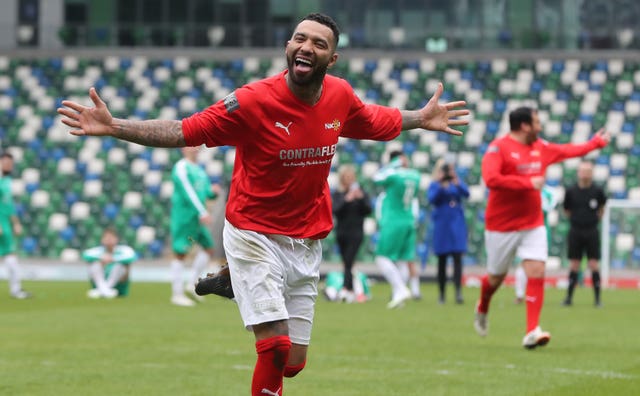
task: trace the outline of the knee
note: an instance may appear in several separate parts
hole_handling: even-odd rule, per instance
[[[287,364],[285,367],[284,372],[284,377],[290,378],[296,376],[299,372],[303,370],[306,364],[306,358],[302,363],[295,365],[291,365]]]

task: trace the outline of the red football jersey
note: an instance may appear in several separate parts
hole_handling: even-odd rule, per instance
[[[226,209],[226,219],[237,228],[266,233],[280,234],[296,238],[324,238],[332,228],[331,198],[327,179],[339,137],[385,141],[397,137],[401,130],[402,118],[399,110],[380,106],[362,104],[347,81],[331,76],[325,76],[320,100],[312,106],[300,101],[287,87],[284,73],[244,86],[205,110],[182,120],[184,138],[188,146],[204,144],[211,146],[231,145],[237,147],[229,198]]]
[[[529,145],[523,144],[514,139],[509,134],[494,140],[489,146],[482,162],[482,177],[489,190],[489,196],[485,216],[485,230],[504,232],[531,229],[544,224],[541,202],[541,195],[539,190],[534,189],[530,179],[534,176],[544,176],[548,165],[573,157],[582,156],[595,149],[606,146],[606,142],[598,136],[583,144],[555,144],[539,139]]]

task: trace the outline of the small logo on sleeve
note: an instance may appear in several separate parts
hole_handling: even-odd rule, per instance
[[[232,93],[226,96],[223,100],[223,102],[228,113],[231,113],[236,110],[240,108],[240,107],[239,103],[235,94],[235,92],[232,92]]]

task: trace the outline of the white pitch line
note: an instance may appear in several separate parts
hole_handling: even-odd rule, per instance
[[[540,372],[563,374],[572,374],[577,376],[598,377],[604,379],[623,379],[634,380],[639,377],[636,375],[627,374],[616,372],[608,371],[583,370],[559,367],[541,368],[537,367],[535,368],[527,367],[526,370],[529,371],[533,370]],[[486,363],[480,364],[471,363],[469,362],[457,361],[449,363],[459,366],[464,366],[485,367],[491,364]],[[510,370],[519,369],[516,365],[512,364],[500,365],[495,364],[491,366],[498,367],[498,368],[503,367]],[[442,362],[446,364],[448,362]]]

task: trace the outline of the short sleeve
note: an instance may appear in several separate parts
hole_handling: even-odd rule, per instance
[[[227,145],[236,146],[246,140],[252,128],[252,119],[255,119],[255,92],[249,85],[236,90],[227,96],[201,112],[192,115],[182,120],[182,129],[187,146],[195,146],[204,144],[210,147]]]

